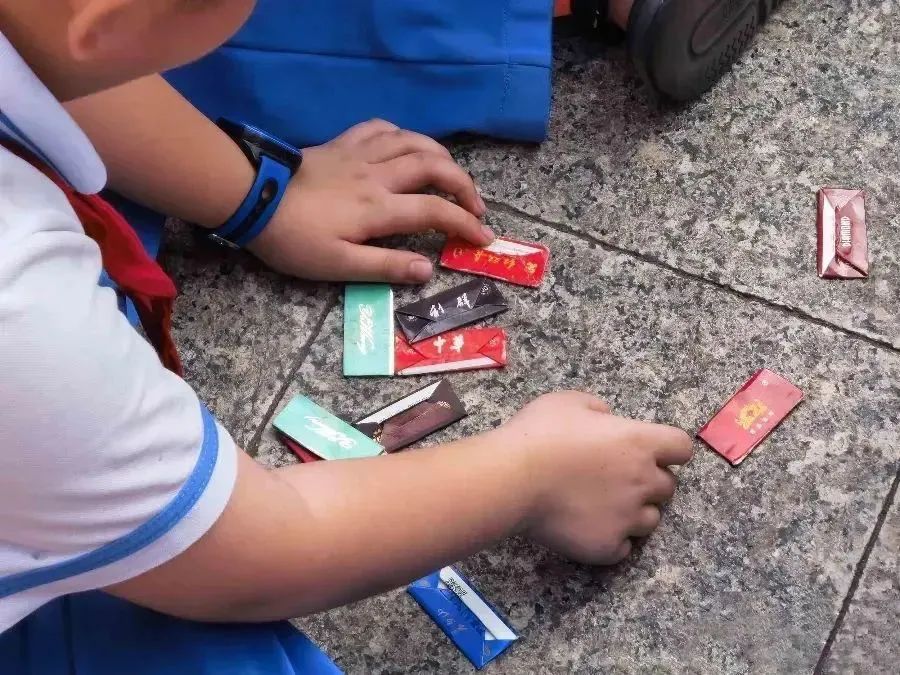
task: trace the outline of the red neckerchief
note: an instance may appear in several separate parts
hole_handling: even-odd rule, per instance
[[[174,283],[153,258],[149,256],[135,231],[116,209],[98,195],[86,195],[78,193],[57,174],[23,149],[3,142],[3,146],[40,170],[62,190],[80,220],[86,234],[97,242],[100,248],[104,269],[120,290],[133,302],[145,333],[156,350],[163,365],[181,377],[183,373],[182,364],[171,334],[173,306],[177,293]]]

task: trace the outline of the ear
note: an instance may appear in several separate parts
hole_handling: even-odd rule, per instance
[[[71,55],[76,61],[91,61],[126,55],[133,50],[152,23],[153,15],[150,7],[153,3],[142,0],[81,0],[76,6],[68,27],[68,44]]]

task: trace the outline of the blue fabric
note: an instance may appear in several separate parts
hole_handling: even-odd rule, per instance
[[[379,116],[403,127],[439,137],[464,131],[528,141],[545,139],[551,100],[552,0],[457,0],[453,2],[370,0],[344,0],[340,2],[302,2],[298,0],[261,0],[246,26],[225,46],[200,61],[170,73],[168,79],[208,116],[243,120],[301,147],[327,141],[358,122]]]
[[[46,605],[0,637],[0,672],[21,675],[334,675],[342,672],[309,639],[286,622],[258,624],[209,624],[175,619],[95,591],[65,597]]]

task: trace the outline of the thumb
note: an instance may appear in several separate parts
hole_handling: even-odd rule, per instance
[[[347,243],[349,248],[341,258],[348,262],[341,275],[346,281],[366,281],[405,284],[420,284],[429,281],[433,274],[433,264],[427,257],[411,252],[365,245]]]

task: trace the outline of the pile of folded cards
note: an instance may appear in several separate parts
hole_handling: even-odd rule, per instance
[[[343,374],[348,377],[403,376],[504,367],[507,362],[507,332],[501,327],[466,327],[505,312],[509,306],[495,283],[489,279],[474,279],[459,286],[395,309],[392,288],[384,284],[350,284],[345,288]],[[300,395],[296,396],[273,421],[285,444],[303,461],[367,457],[400,450],[463,418],[467,412],[448,381],[442,380],[419,389],[349,424]],[[549,251],[545,245],[500,238],[483,249],[456,239],[448,240],[440,260],[443,267],[531,287],[539,286],[548,268]]]
[[[391,286],[380,284],[348,285],[344,296],[344,376],[405,376],[504,367],[507,362],[507,332],[501,327],[468,327],[507,311],[508,305],[493,279],[530,287],[539,287],[549,266],[549,251],[545,245],[500,238],[484,249],[450,238],[441,255],[441,266],[483,277],[395,309]],[[427,385],[349,424],[301,396],[295,397],[273,421],[284,442],[304,462],[369,457],[400,450],[463,418],[467,412],[448,381],[442,380]],[[519,638],[506,621],[455,568],[446,567],[411,584],[407,590],[478,669],[485,666]],[[735,466],[741,463],[803,399],[803,392],[777,373],[764,368],[757,371],[698,432],[698,437]],[[824,278],[860,279],[869,275],[864,195],[861,191],[827,188],[819,192],[818,217],[818,275]]]
[[[392,289],[386,284],[347,285],[344,306],[344,375],[351,376],[423,375],[430,373],[504,367],[507,361],[507,335],[505,329],[494,327],[465,327],[506,312],[507,302],[493,280],[474,279],[456,287],[398,308],[394,307]],[[539,286],[548,266],[549,252],[546,246],[499,238],[486,248],[475,247],[458,240],[449,240],[441,257],[441,265],[453,269],[531,287]]]

